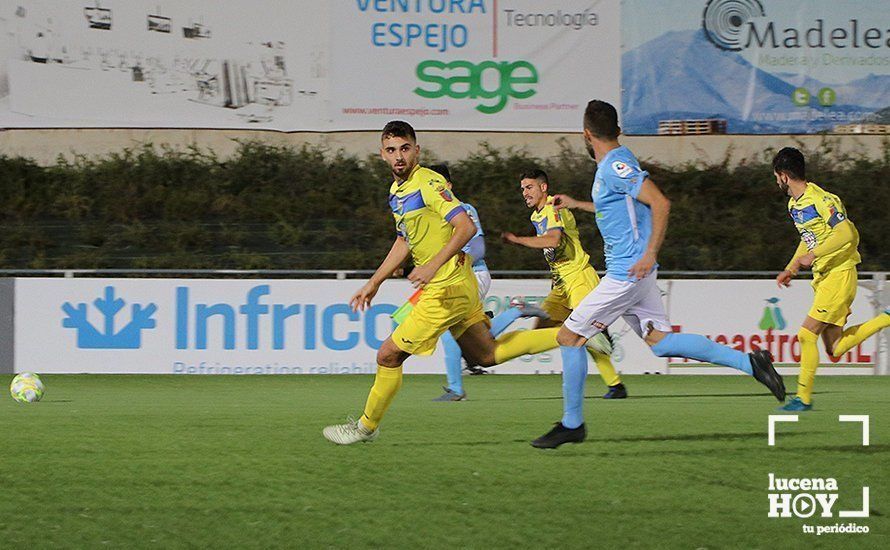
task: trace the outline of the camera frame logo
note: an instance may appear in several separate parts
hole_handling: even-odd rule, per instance
[[[770,472],[768,476],[767,496],[769,504],[767,517],[772,518],[820,519],[825,518],[868,518],[870,514],[870,487],[861,485],[861,507],[857,510],[834,510],[840,494],[840,485],[835,477],[799,478],[795,477],[789,478]],[[817,536],[825,534],[866,534],[870,532],[869,526],[851,522],[827,524],[803,524],[802,528],[803,534],[812,534]],[[861,446],[869,446],[869,415],[838,415],[838,423],[860,423],[862,432]],[[798,415],[769,415],[768,446],[776,446],[776,424],[781,423],[796,423],[799,419]]]
[[[765,17],[765,10],[759,0],[709,0],[704,10],[702,18],[702,27],[708,40],[717,47],[726,51],[739,51],[743,49],[741,42],[744,28],[751,19],[758,17]]]

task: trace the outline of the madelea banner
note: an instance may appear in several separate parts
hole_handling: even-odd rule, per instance
[[[733,134],[767,134],[849,132],[849,125],[890,125],[890,10],[885,2],[853,0],[811,0],[804,2],[777,0],[627,0],[622,3],[622,127],[627,134],[655,134],[670,120],[678,128],[684,121],[703,120],[718,121],[725,125],[725,132]]]

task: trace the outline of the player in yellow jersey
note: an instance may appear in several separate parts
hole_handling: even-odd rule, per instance
[[[538,319],[535,327],[540,328],[561,325],[576,307],[599,283],[599,277],[589,262],[589,256],[582,246],[573,214],[568,208],[560,211],[554,209],[552,196],[548,194],[549,178],[543,170],[535,168],[520,175],[520,189],[527,206],[533,210],[529,217],[536,232],[535,237],[519,236],[509,232],[503,233],[502,237],[506,242],[536,249],[542,249],[551,270],[552,283],[551,290],[541,307],[549,314],[550,320]],[[627,397],[627,392],[608,355],[590,351],[602,378],[609,389],[603,397],[607,399],[621,399]]]
[[[407,122],[393,121],[384,126],[381,138],[381,156],[389,165],[395,178],[390,189],[389,203],[396,225],[396,237],[388,254],[371,278],[349,301],[354,310],[366,310],[382,283],[411,255],[415,267],[407,277],[417,287],[423,287],[423,292],[408,316],[383,343],[377,353],[377,374],[361,418],[323,429],[324,437],[337,444],[349,444],[376,439],[380,421],[402,385],[402,364],[410,355],[432,353],[441,334],[448,330],[454,336],[468,360],[483,367],[498,364],[523,355],[537,353],[557,347],[555,328],[510,332],[494,340],[489,331],[489,320],[483,311],[476,280],[471,269],[472,261],[461,250],[476,233],[477,229],[461,203],[451,192],[442,175],[418,165],[420,152],[414,129]]]
[[[819,362],[818,341],[820,334],[827,352],[834,357],[839,357],[878,331],[890,325],[890,308],[866,323],[844,329],[857,289],[857,265],[861,260],[858,250],[859,234],[839,198],[806,179],[804,155],[796,148],[786,147],[777,153],[772,163],[777,185],[789,198],[788,211],[802,239],[792,259],[776,279],[778,286],[789,286],[792,278],[803,268],[811,268],[813,272],[814,302],[798,334],[801,350],[801,368],[798,379],[797,397],[780,409],[788,411],[805,411],[812,409],[812,394],[815,375]]]

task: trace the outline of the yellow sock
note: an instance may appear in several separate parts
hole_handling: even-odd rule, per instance
[[[801,328],[798,333],[798,338],[800,343],[801,349],[800,372],[798,378],[797,396],[806,404],[811,404],[813,388],[816,371],[819,365],[818,336],[807,329]]]
[[[862,324],[847,328],[843,333],[842,336],[834,346],[834,357],[839,357],[851,349],[882,329],[890,327],[890,314],[882,313],[876,317]]]
[[[371,389],[365,406],[363,415],[360,420],[363,425],[370,430],[375,430],[402,384],[403,375],[401,365],[397,368],[391,368],[378,365],[378,368],[374,384]]]
[[[588,352],[594,360],[601,377],[607,386],[613,386],[621,383],[621,380],[613,365],[609,356],[593,351],[588,348]]]
[[[515,331],[504,334],[496,340],[495,357],[495,363],[500,364],[526,354],[534,354],[558,347],[556,336],[560,327],[520,331]]]

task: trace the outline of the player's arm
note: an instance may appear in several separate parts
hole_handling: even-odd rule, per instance
[[[777,285],[780,287],[788,287],[792,278],[797,275],[800,268],[799,259],[808,253],[808,249],[805,242],[801,240],[792,258],[785,267],[785,268],[776,278]]]
[[[518,236],[509,232],[502,233],[502,239],[506,242],[523,246],[530,248],[537,249],[555,248],[559,246],[563,233],[561,229],[551,229],[539,236]]]
[[[560,210],[564,208],[572,209],[576,209],[592,213],[596,211],[594,202],[579,201],[567,195],[561,194],[553,195],[553,205],[556,210]]]
[[[395,240],[388,254],[375,272],[364,286],[353,295],[349,303],[353,311],[364,310],[370,306],[371,301],[376,294],[381,284],[392,275],[394,271],[404,264],[410,253],[410,249],[404,237],[398,236]]]
[[[439,269],[465,246],[476,233],[476,226],[465,211],[462,209],[448,220],[454,229],[451,237],[447,244],[425,265],[415,267],[407,277],[415,287],[422,287],[431,281]]]
[[[486,247],[483,235],[475,235],[467,244],[463,250],[476,261],[483,260],[486,252]]]
[[[820,244],[815,247],[811,252],[813,259],[832,254],[837,251],[848,245],[858,246],[859,236],[854,224],[848,220],[843,220],[835,225],[827,238]]]
[[[629,274],[639,279],[648,275],[657,261],[657,256],[664,241],[666,233],[670,208],[670,201],[660,190],[651,179],[645,178],[636,199],[650,208],[652,217],[652,232],[650,236],[647,249],[641,259],[629,269]]]
[[[817,210],[832,230],[823,242],[819,244],[806,254],[797,259],[797,263],[802,267],[810,267],[817,258],[831,254],[848,245],[858,246],[859,236],[854,224],[848,220],[840,209],[830,208],[824,206],[817,206]]]

